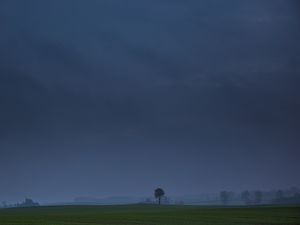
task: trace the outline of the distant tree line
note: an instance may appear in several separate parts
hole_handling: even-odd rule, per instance
[[[283,190],[263,191],[258,190],[254,191],[250,191],[246,190],[240,193],[236,193],[228,191],[221,191],[219,195],[219,199],[220,201],[223,205],[236,204],[242,203],[246,205],[272,204],[300,204],[300,189],[296,187],[294,187],[287,189]]]
[[[218,198],[216,194],[214,198],[208,195],[202,195],[202,200],[189,199],[182,197],[176,200],[172,200],[165,195],[165,191],[161,188],[154,189],[154,198],[148,198],[144,201],[140,202],[142,204],[150,204],[167,205],[169,204],[182,205],[186,204],[181,200],[183,199],[187,200],[188,204],[211,204],[211,205],[220,203],[224,205],[242,205],[240,204],[249,205],[272,204],[300,204],[300,189],[296,187],[292,187],[292,188],[280,190],[263,191],[259,190],[252,191],[246,190],[239,193],[234,192],[230,191],[221,191]]]
[[[4,201],[3,203],[2,201],[2,207],[5,208],[20,207],[35,207],[41,205],[37,202],[34,202],[32,199],[28,198],[26,198],[23,202],[19,203],[12,204],[8,204],[8,203]]]

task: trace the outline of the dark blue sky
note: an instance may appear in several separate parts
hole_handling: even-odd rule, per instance
[[[150,196],[155,187],[162,186],[170,195],[197,194],[223,190],[268,189],[300,185],[297,173],[300,169],[299,159],[300,109],[300,14],[300,3],[296,0],[205,0],[128,0],[88,0],[0,0],[0,200],[17,201],[27,196],[43,201],[64,201],[79,196],[94,196],[99,197],[117,195]]]

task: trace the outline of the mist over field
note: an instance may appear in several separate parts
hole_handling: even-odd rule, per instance
[[[25,0],[0,0],[0,201],[17,201],[29,197],[45,202],[68,201],[81,196],[104,198],[111,196],[150,196],[156,187],[163,187],[170,196],[216,193],[222,190],[240,191],[261,189],[268,190],[300,185],[297,173],[300,169],[299,159],[300,107],[300,13],[300,3],[296,0],[144,0]]]

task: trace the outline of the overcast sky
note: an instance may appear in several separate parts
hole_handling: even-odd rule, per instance
[[[66,201],[78,196],[151,196],[154,188],[161,185],[170,195],[198,194],[223,190],[270,189],[299,185],[300,133],[300,2],[295,0],[128,0],[0,0],[0,200],[16,201],[28,196],[40,201]]]

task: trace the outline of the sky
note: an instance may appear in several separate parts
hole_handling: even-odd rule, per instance
[[[0,0],[0,200],[14,202],[29,197],[46,202],[68,201],[81,196],[107,197],[112,196],[152,196],[155,187],[162,187],[168,195],[192,195],[230,190],[236,191],[261,189],[266,190],[300,185],[298,174],[300,170],[300,88],[300,2],[295,0],[117,0]]]

